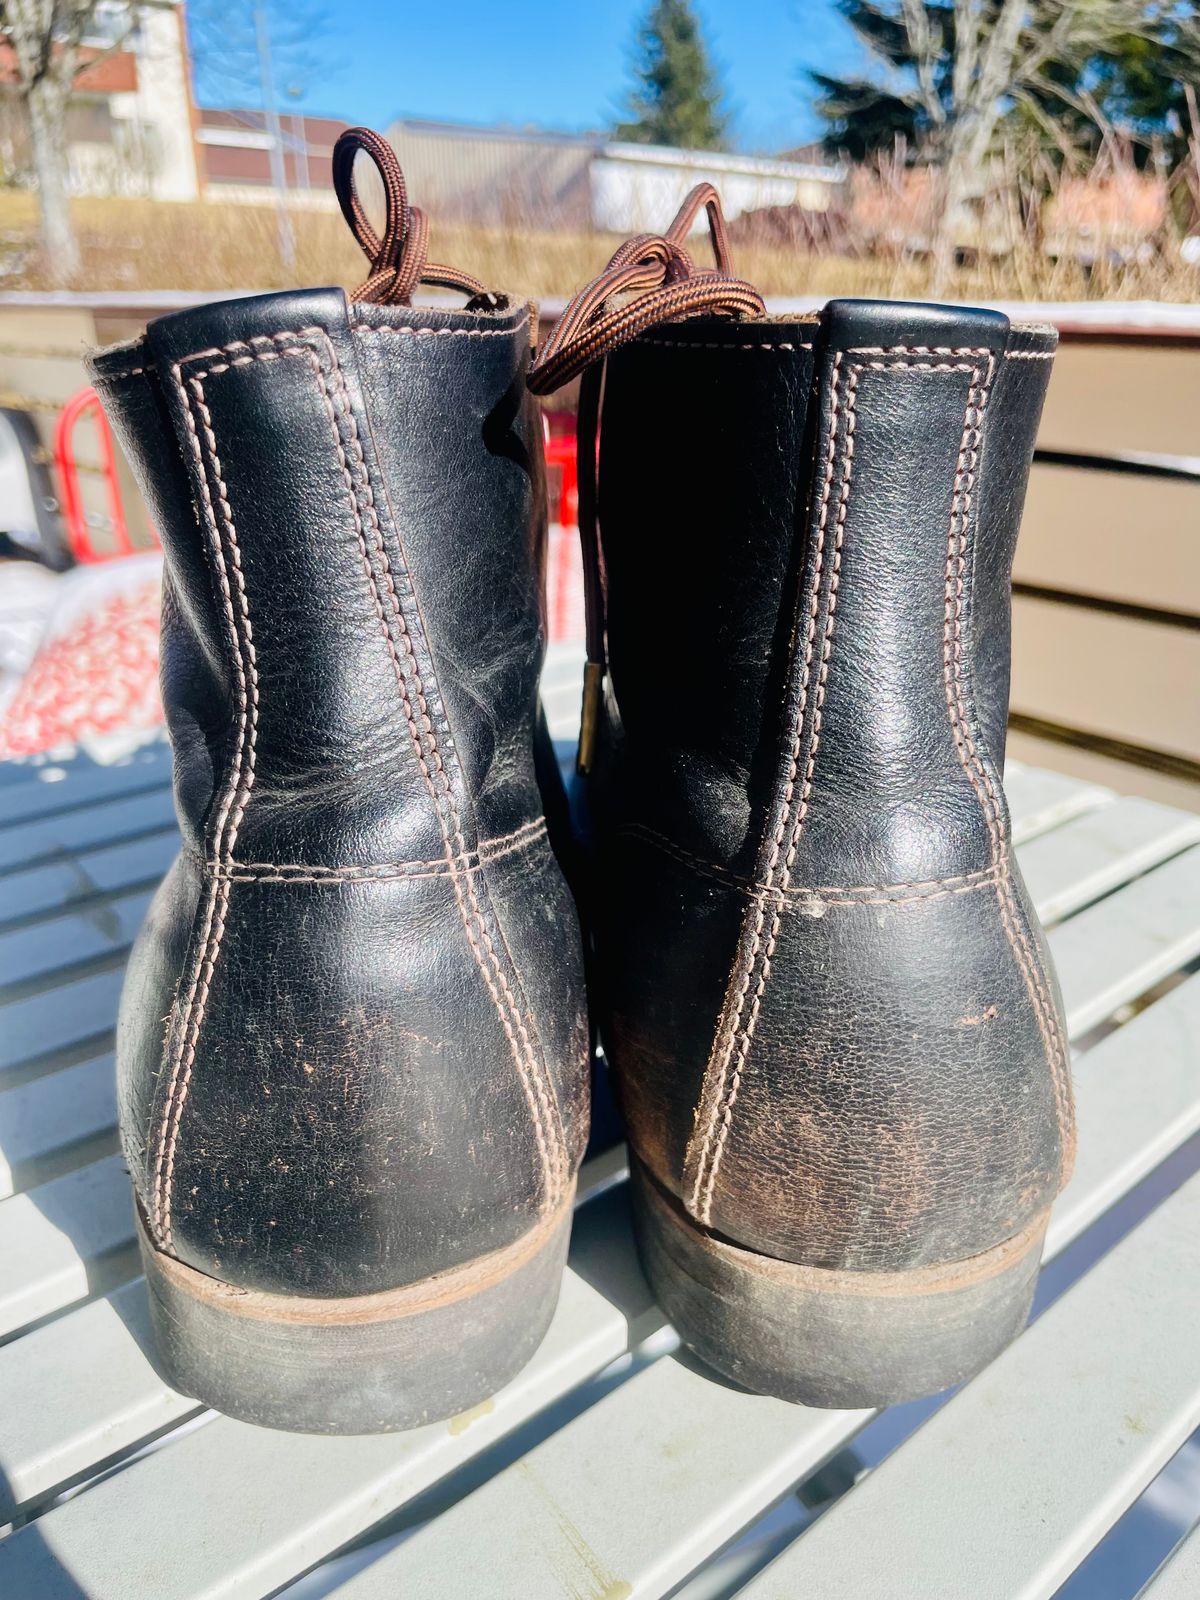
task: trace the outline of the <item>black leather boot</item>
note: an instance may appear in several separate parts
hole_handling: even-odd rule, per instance
[[[843,300],[796,321],[689,320],[656,327],[607,356],[599,418],[599,582],[607,657],[593,648],[590,679],[607,690],[585,739],[597,862],[592,910],[601,1032],[629,1128],[642,1258],[661,1302],[687,1343],[722,1372],[754,1389],[816,1405],[871,1407],[937,1390],[974,1372],[1020,1330],[1029,1310],[1050,1204],[1070,1168],[1073,1124],[1067,1043],[1053,969],[1013,855],[1002,778],[1009,673],[1011,560],[1055,335],[990,312]],[[606,344],[592,291],[590,346],[576,330],[570,340],[584,357]],[[598,385],[585,378],[584,433]]]
[[[158,319],[140,342],[96,355],[91,374],[137,473],[165,547],[162,677],[184,849],[159,892],[129,963],[118,1042],[122,1139],[133,1179],[159,1362],[176,1387],[242,1419],[302,1431],[361,1432],[402,1428],[468,1408],[512,1377],[539,1344],[556,1303],[585,1128],[586,1021],[576,914],[548,840],[534,752],[543,639],[544,488],[538,415],[524,393],[530,312],[443,268],[424,272],[476,295],[463,313],[398,305],[421,273],[424,227],[390,176],[391,216],[383,244],[370,234],[348,187],[342,196],[375,262],[361,304],[329,288],[230,301]],[[356,143],[339,152],[343,184]]]

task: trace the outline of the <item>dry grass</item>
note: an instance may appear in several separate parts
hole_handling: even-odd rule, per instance
[[[295,283],[354,283],[364,275],[364,261],[337,212],[294,212],[297,259],[294,270],[282,267],[274,209],[216,202],[158,203],[140,200],[86,199],[72,206],[85,262],[79,288],[232,290],[283,288]],[[1068,257],[1055,261],[1026,243],[961,270],[951,292],[959,299],[1152,299],[1187,302],[1200,298],[1200,271],[1181,265],[1172,242],[1133,263],[1102,259],[1090,272]],[[466,268],[488,283],[534,299],[565,296],[601,269],[618,240],[607,235],[551,233],[530,228],[497,230],[434,226],[430,255]],[[857,256],[810,253],[770,246],[742,245],[736,252],[737,269],[770,296],[852,294],[914,298],[930,293],[929,264],[921,254],[876,253]],[[50,283],[37,241],[34,199],[28,193],[0,190],[0,267],[7,288],[42,288]]]

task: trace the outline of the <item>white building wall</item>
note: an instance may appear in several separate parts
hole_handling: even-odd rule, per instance
[[[712,153],[668,151],[649,146],[609,145],[596,155],[590,166],[593,224],[601,230],[624,234],[661,231],[667,224],[689,191],[697,184],[708,180],[720,190],[726,217],[731,220],[745,212],[773,206],[801,206],[810,210],[827,210],[845,179],[844,170]],[[694,230],[707,226],[702,212]]]
[[[108,100],[117,135],[124,130],[122,161],[112,163],[119,169],[111,175],[110,192],[140,193],[159,200],[195,200],[199,195],[186,58],[183,47],[183,32],[177,3],[146,6],[141,15],[137,48],[138,87],[136,92],[111,95]]]

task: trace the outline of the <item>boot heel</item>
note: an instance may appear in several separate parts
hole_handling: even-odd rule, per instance
[[[242,1421],[289,1431],[336,1434],[374,1433],[406,1429],[460,1413],[494,1394],[524,1366],[538,1348],[554,1313],[569,1241],[574,1188],[555,1214],[509,1247],[397,1290],[341,1299],[289,1296],[243,1290],[205,1275],[156,1249],[139,1214],[136,1228],[147,1282],[157,1370],[175,1389]]]
[[[642,1262],[661,1306],[686,1344],[711,1366],[747,1388],[811,1406],[853,1409],[883,1406],[933,1393],[977,1373],[1019,1333],[1029,1315],[1048,1217],[1044,1212],[1026,1230],[992,1250],[964,1261],[897,1272],[849,1272],[796,1265],[741,1248],[703,1230],[634,1158],[631,1163],[635,1223]]]

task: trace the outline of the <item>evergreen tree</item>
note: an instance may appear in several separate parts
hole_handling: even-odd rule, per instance
[[[654,0],[637,33],[633,65],[635,84],[626,101],[623,120],[614,128],[616,138],[638,143],[707,150],[724,149],[729,118],[722,105],[724,95],[691,0]]]

